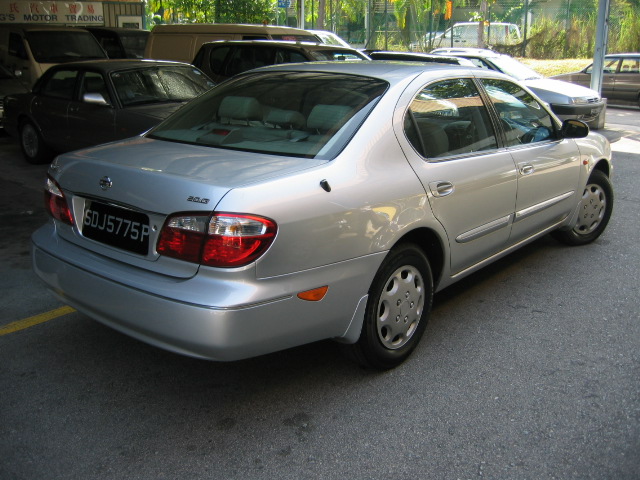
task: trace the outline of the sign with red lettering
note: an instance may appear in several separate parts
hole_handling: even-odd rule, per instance
[[[0,23],[44,24],[67,25],[104,25],[103,6],[101,2],[75,2],[8,0],[0,0]]]

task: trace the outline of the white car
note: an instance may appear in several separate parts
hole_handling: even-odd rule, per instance
[[[604,112],[605,102],[598,93],[594,90],[567,82],[544,77],[512,57],[487,49],[465,48],[436,48],[431,53],[465,58],[471,61],[477,66],[482,68],[501,72],[518,80],[529,88],[551,107],[555,114],[562,120],[573,118],[589,123],[592,128],[596,128],[599,123],[599,115]]]

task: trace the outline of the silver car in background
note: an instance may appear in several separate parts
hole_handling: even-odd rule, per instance
[[[511,78],[492,71],[455,66],[368,62],[318,62],[267,67],[236,76],[191,102],[145,135],[59,156],[50,167],[45,192],[51,220],[33,235],[33,268],[56,295],[85,314],[131,336],[178,353],[215,360],[237,360],[332,337],[343,344],[349,354],[364,365],[386,370],[400,364],[414,350],[426,326],[434,293],[548,232],[571,246],[593,242],[605,229],[613,207],[611,151],[607,140],[576,119],[561,123],[535,96]]]
[[[605,102],[598,92],[584,86],[578,86],[565,81],[544,77],[516,59],[508,55],[501,54],[492,50],[475,48],[457,48],[437,48],[430,53],[466,58],[471,61],[478,67],[498,71],[514,78],[534,92],[540,99],[549,104],[554,113],[561,119],[578,119],[588,123],[593,128],[600,128],[604,123],[604,117],[600,120],[600,115],[605,113]]]

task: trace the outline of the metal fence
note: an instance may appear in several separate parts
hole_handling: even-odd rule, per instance
[[[369,48],[427,51],[439,46],[487,46],[515,55],[536,58],[583,58],[592,56],[594,51],[597,12],[598,6],[597,0],[500,0],[494,1],[470,0],[465,7],[455,6],[453,2],[398,0],[361,0],[360,8],[353,0],[346,6],[346,0],[325,0],[324,21],[319,25],[318,0],[305,0],[305,27],[331,29],[354,45]],[[616,0],[611,3],[608,26],[608,52],[640,51],[640,2],[636,0]],[[468,37],[466,41],[460,41],[461,35],[456,35],[454,25],[471,21],[482,21],[484,28],[474,34],[462,33]],[[515,24],[519,33],[503,41],[492,35],[491,30],[498,31],[505,24]],[[289,6],[295,12],[295,3]]]

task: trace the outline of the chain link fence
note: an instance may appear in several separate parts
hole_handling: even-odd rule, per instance
[[[305,28],[322,28],[333,30],[352,44],[360,47],[397,50],[429,51],[435,47],[487,46],[512,55],[541,59],[588,58],[594,54],[598,0],[507,0],[468,2],[466,7],[455,6],[450,2],[442,1],[440,9],[435,0],[428,3],[408,0],[362,0],[361,14],[354,14],[353,1],[349,12],[340,0],[326,0],[328,10],[322,26],[317,24],[317,0],[306,0]],[[636,0],[616,0],[611,3],[608,34],[608,53],[640,51],[640,2]],[[482,21],[484,27],[480,34],[477,22],[473,31],[470,26],[456,32],[456,23]]]

